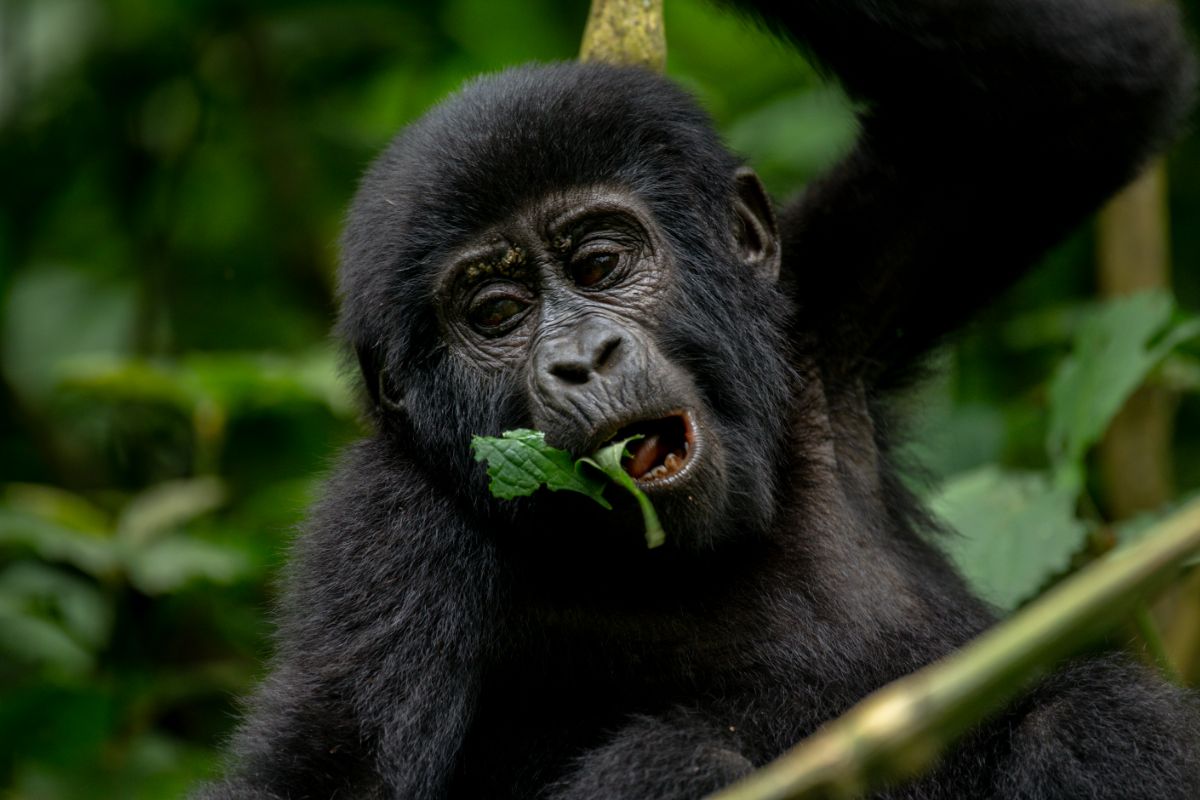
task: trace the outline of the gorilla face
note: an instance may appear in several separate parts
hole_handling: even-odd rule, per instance
[[[526,399],[527,425],[546,432],[548,442],[583,456],[614,440],[640,434],[624,467],[647,493],[663,501],[682,496],[706,495],[722,506],[728,478],[715,420],[692,375],[666,356],[658,343],[681,288],[677,269],[655,221],[637,197],[618,189],[595,187],[549,195],[479,235],[451,258],[439,280],[436,302],[442,333],[450,343],[451,357],[462,360],[465,367],[506,374],[510,385]]]
[[[693,419],[701,402],[692,378],[665,358],[654,340],[659,314],[668,304],[675,275],[653,220],[634,196],[617,190],[592,189],[550,197],[486,232],[452,260],[443,276],[437,304],[444,333],[461,357],[486,369],[514,371],[527,394],[531,420],[554,444],[584,455],[634,427],[646,437],[631,446],[638,451],[630,464],[631,474],[648,488],[685,483],[697,463],[703,438]]]
[[[755,384],[755,369],[776,360],[769,352],[722,372],[707,367],[732,337],[754,346],[753,335],[728,307],[710,291],[697,290],[646,204],[630,191],[612,187],[588,187],[546,195],[477,234],[452,251],[436,268],[432,305],[444,356],[427,383],[410,386],[404,400],[409,415],[431,421],[420,430],[419,452],[430,454],[465,448],[469,437],[443,442],[435,428],[493,435],[514,426],[544,430],[548,442],[582,457],[611,442],[637,435],[622,465],[658,506],[670,539],[681,547],[708,546],[738,523],[742,528],[754,515],[738,499],[770,486],[772,440],[764,438],[746,401],[772,402]],[[768,209],[756,179],[746,172],[739,181],[748,198],[731,218],[739,227],[728,240],[744,243],[751,231],[758,250],[774,247],[770,216],[754,216],[753,208]],[[741,284],[770,294],[770,264],[753,273],[735,246],[707,269],[742,276]],[[597,515],[587,499],[565,497],[541,506],[568,521]],[[477,466],[465,479],[476,492],[485,483]],[[641,526],[636,514],[618,516],[632,534]],[[602,518],[601,525],[611,530],[615,520]]]
[[[527,129],[554,123],[527,109],[494,109],[468,150],[496,148],[490,163],[508,176],[456,174],[461,158],[431,171],[432,155],[417,145],[459,135],[460,131],[428,132],[462,116],[445,110],[420,123],[376,164],[360,193],[348,235],[344,326],[359,352],[369,388],[384,411],[382,420],[400,445],[482,512],[529,527],[599,528],[613,542],[613,528],[628,529],[627,541],[640,541],[640,519],[625,498],[613,498],[630,513],[600,514],[587,498],[540,495],[501,507],[487,495],[483,468],[469,460],[469,438],[523,426],[543,430],[548,442],[582,457],[607,443],[637,435],[623,466],[655,502],[672,546],[704,549],[730,533],[762,528],[771,509],[792,383],[782,329],[787,307],[776,285],[780,251],[771,207],[757,178],[721,148],[692,176],[664,172],[671,164],[623,141],[649,111],[616,105],[608,144],[596,130],[574,139],[587,153],[571,150],[572,136],[559,133],[539,147],[548,157],[513,174],[511,160],[538,147]],[[662,140],[712,137],[706,121],[686,97],[664,81],[658,110],[679,105],[654,134]],[[571,78],[604,78],[613,68],[573,68]],[[609,165],[586,176],[569,174],[571,164]],[[557,97],[587,105],[588,91]],[[372,243],[374,254],[355,253],[359,241]],[[471,107],[471,90],[452,102]],[[490,103],[502,105],[505,94],[490,91]]]

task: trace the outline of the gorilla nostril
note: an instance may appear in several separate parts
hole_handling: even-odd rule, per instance
[[[564,384],[576,386],[582,386],[597,377],[603,377],[622,360],[624,336],[609,324],[601,324],[594,322],[572,332],[572,335],[547,342],[538,359],[542,373]]]
[[[553,376],[566,383],[573,384],[583,384],[589,381],[590,371],[587,367],[577,363],[562,362],[552,365],[549,369],[549,373]]]
[[[593,365],[594,370],[599,371],[608,366],[616,361],[618,351],[622,343],[622,338],[619,336],[614,336],[605,342],[595,357]]]

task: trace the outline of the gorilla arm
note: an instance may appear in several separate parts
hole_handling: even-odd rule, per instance
[[[722,726],[692,711],[677,709],[662,717],[639,716],[621,729],[604,745],[590,751],[576,763],[568,776],[553,787],[548,797],[552,800],[590,800],[603,797],[613,800],[634,800],[652,795],[660,800],[686,800],[717,791],[751,772],[753,764],[740,753],[730,734],[722,735]]]
[[[353,449],[340,467],[293,552],[279,628],[279,648],[272,672],[256,694],[231,749],[238,756],[226,782],[203,789],[200,798],[326,798],[331,796],[428,798],[444,796],[474,705],[494,603],[489,600],[497,574],[487,545],[458,522],[443,493],[431,492],[414,471],[373,439]]]
[[[849,155],[781,214],[784,270],[807,319],[867,357],[868,378],[903,374],[904,367],[1019,276],[1036,258],[1130,178],[1174,133],[1192,100],[1194,67],[1173,3],[1130,0],[983,0],[963,4],[941,0],[811,1],[782,4],[750,3],[832,69],[853,99],[862,104],[860,137]]]
[[[1173,135],[1191,104],[1196,72],[1173,4],[1130,0],[1031,0],[827,2],[813,0],[763,12],[834,71],[852,97],[863,104],[860,135],[850,154],[780,214],[783,277],[800,306],[800,317],[823,349],[815,355],[838,380],[885,389],[908,374],[912,362],[1022,274],[1036,258],[1124,183]],[[1194,797],[1200,788],[1200,714],[1195,697],[1117,656],[1083,661],[1047,679],[1024,700],[984,726],[917,788],[896,790],[898,796],[964,796],[960,787],[982,779],[993,797]],[[981,764],[998,764],[991,778],[979,774]]]

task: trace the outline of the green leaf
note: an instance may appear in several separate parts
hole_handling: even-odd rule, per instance
[[[642,437],[636,436],[600,449],[590,458],[573,459],[569,452],[546,445],[543,432],[526,429],[517,429],[502,433],[501,437],[473,436],[472,444],[475,460],[487,463],[487,471],[491,479],[488,487],[494,496],[504,499],[530,495],[544,485],[552,491],[567,490],[585,494],[608,510],[612,505],[601,495],[608,481],[594,478],[583,471],[582,466],[586,464],[600,471],[610,480],[631,493],[639,505],[644,521],[647,546],[651,548],[661,545],[666,537],[649,498],[640,490],[633,479],[621,468],[620,461],[627,454],[625,448],[628,442]]]
[[[203,399],[196,386],[181,377],[177,368],[162,362],[101,354],[76,357],[62,361],[56,371],[60,387],[88,398],[111,403],[148,403],[176,408],[188,414]]]
[[[94,582],[58,568],[34,561],[20,561],[6,567],[0,574],[0,607],[38,617],[53,623],[67,634],[78,644],[89,650],[95,650],[108,641],[113,622],[111,604]]]
[[[106,642],[112,623],[112,607],[91,582],[50,566],[31,561],[22,561],[7,567],[0,575],[0,653],[18,662],[52,669],[67,675],[81,675],[93,666],[95,651]]]
[[[227,492],[224,483],[219,479],[208,475],[195,478],[167,481],[157,484],[136,495],[122,510],[117,522],[118,535],[129,544],[137,544],[148,541],[160,534],[174,530],[221,507],[226,502]]]
[[[107,640],[113,624],[113,606],[90,581],[36,561],[19,561],[0,573],[0,653],[16,663],[49,669],[65,675],[82,675],[94,666],[96,652]]]
[[[177,408],[189,414],[203,404],[214,405],[223,412],[238,413],[295,403],[317,403],[325,406],[337,416],[351,416],[354,411],[353,397],[338,378],[336,354],[328,347],[289,357],[268,353],[198,353],[175,360],[158,359],[152,360],[107,355],[78,357],[65,361],[57,370],[61,386],[89,397],[114,403],[145,402]]]
[[[130,582],[146,594],[153,595],[175,592],[195,582],[204,581],[221,584],[229,584],[246,574],[249,565],[247,559],[241,552],[185,534],[176,534],[156,539],[126,555]]]
[[[1048,449],[1054,462],[1068,467],[1078,464],[1089,448],[1099,440],[1125,401],[1159,362],[1181,342],[1200,333],[1200,321],[1194,320],[1168,327],[1173,308],[1172,297],[1163,291],[1149,291],[1111,300],[1085,314],[1076,332],[1073,352],[1063,361],[1049,385],[1050,411]]]
[[[26,511],[0,507],[0,545],[27,548],[46,561],[69,563],[86,573],[99,578],[107,578],[114,575],[118,567],[117,553],[111,538],[78,530]]]
[[[471,444],[476,462],[487,461],[487,472],[491,479],[489,489],[494,496],[504,499],[530,495],[543,485],[552,491],[567,490],[587,495],[608,510],[612,506],[601,496],[606,483],[585,474],[567,452],[545,444],[543,432],[526,429],[515,429],[503,433],[501,437],[473,436]]]
[[[39,517],[48,521],[82,533],[108,536],[111,525],[110,515],[85,497],[57,487],[37,484],[13,483],[5,488],[0,500],[3,506]]]
[[[606,475],[615,483],[630,492],[638,503],[643,517],[647,547],[652,548],[660,546],[665,540],[665,534],[651,502],[644,492],[637,486],[635,481],[621,466],[621,459],[630,454],[625,450],[628,442],[642,438],[640,434],[600,449],[590,458],[580,458],[580,463],[588,464],[598,469]]]
[[[984,598],[1009,611],[1033,595],[1051,577],[1065,570],[1085,539],[1086,527],[1074,514],[1078,487],[1068,480],[1052,481],[1044,474],[1008,472],[991,465],[959,475],[947,482],[930,504],[934,512],[959,532],[945,540],[945,549],[964,576]]]

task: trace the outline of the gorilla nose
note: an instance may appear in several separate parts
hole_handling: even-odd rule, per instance
[[[592,324],[584,325],[572,333],[543,343],[539,357],[539,372],[550,379],[547,383],[570,386],[582,386],[597,377],[604,377],[618,369],[622,363],[626,348],[625,337],[622,331],[607,321],[598,321]]]

